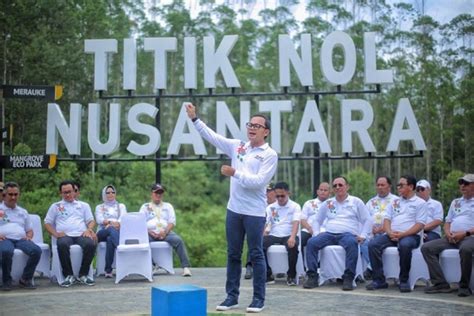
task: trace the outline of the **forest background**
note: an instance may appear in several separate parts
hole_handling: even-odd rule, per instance
[[[168,57],[168,87],[171,92],[183,92],[183,36],[195,36],[198,41],[198,52],[202,52],[202,37],[213,34],[218,44],[225,34],[238,34],[239,38],[229,57],[245,92],[269,92],[282,91],[278,86],[277,46],[279,34],[290,34],[297,47],[301,33],[309,33],[312,37],[315,86],[320,91],[335,89],[324,80],[319,67],[319,52],[323,39],[334,30],[344,31],[353,38],[357,51],[357,74],[343,89],[348,90],[367,89],[363,82],[363,32],[377,32],[377,65],[379,69],[394,68],[394,85],[382,85],[382,93],[369,95],[325,96],[320,99],[319,108],[331,146],[337,155],[341,147],[340,105],[342,98],[363,98],[373,106],[375,119],[368,133],[381,153],[387,143],[396,107],[400,98],[409,98],[428,149],[420,158],[405,158],[350,160],[319,160],[321,175],[319,181],[313,179],[314,161],[296,160],[281,160],[273,182],[286,181],[290,186],[293,200],[302,204],[313,196],[313,188],[321,181],[331,181],[336,175],[345,175],[351,183],[350,193],[366,201],[375,194],[374,182],[377,175],[388,175],[395,183],[402,174],[410,174],[430,180],[433,186],[433,197],[442,201],[446,213],[452,199],[459,196],[457,178],[465,172],[474,172],[474,108],[473,47],[474,19],[470,13],[462,14],[443,25],[407,3],[363,0],[313,0],[306,2],[307,19],[298,21],[288,8],[298,1],[280,1],[284,6],[260,10],[259,19],[252,19],[244,9],[236,10],[224,4],[202,0],[200,12],[190,12],[182,1],[156,6],[136,0],[84,0],[80,1],[17,0],[0,2],[0,67],[3,84],[20,85],[63,85],[65,94],[58,103],[67,118],[70,103],[80,103],[84,106],[92,102],[103,104],[102,120],[103,140],[108,140],[108,104],[113,101],[100,100],[93,90],[93,56],[84,52],[84,39],[109,38],[118,39],[119,49],[110,62],[108,94],[122,95],[122,38],[137,38],[139,79],[136,94],[150,94],[153,90],[153,54],[143,52],[143,38],[148,37],[177,37],[179,50]],[[166,188],[165,200],[173,204],[177,213],[177,231],[186,241],[193,266],[224,266],[226,249],[224,227],[229,180],[219,174],[219,167],[224,161],[202,162],[172,162],[161,162],[162,183]],[[17,181],[22,187],[21,206],[43,218],[52,202],[59,201],[58,184],[63,179],[78,180],[81,185],[81,199],[89,203],[93,209],[101,202],[100,191],[106,184],[113,184],[117,187],[118,200],[126,204],[129,211],[137,211],[141,204],[149,200],[150,188],[155,180],[155,161],[117,162],[62,162],[53,170],[4,170],[4,181]],[[47,101],[0,99],[5,109],[5,126],[14,125],[13,139],[4,144],[4,155],[45,154]],[[307,96],[290,98],[295,106],[291,115],[283,115],[281,120],[283,147],[294,139]],[[162,153],[166,150],[182,100],[167,100],[160,109],[161,121]],[[121,150],[110,158],[126,158],[125,147],[131,140],[147,142],[126,128],[126,115],[122,115]],[[211,126],[215,126],[215,100],[199,99],[194,100],[200,107],[201,117]],[[122,105],[124,113],[134,104],[153,100],[115,100]],[[82,157],[92,157],[85,134],[81,138]],[[229,98],[225,100],[237,118],[239,100]],[[400,153],[413,151],[410,143],[402,143]],[[342,65],[341,53],[336,51],[333,57],[334,63]],[[250,99],[254,112],[261,97]],[[192,148],[184,146],[179,154],[189,155]],[[201,67],[198,71],[199,87],[203,88]],[[360,143],[354,141],[356,154],[362,152]],[[69,157],[62,145],[58,157]],[[82,130],[87,131],[87,115],[85,111]],[[305,148],[305,155],[312,155],[314,148]],[[411,24],[411,30],[405,31],[400,25]],[[293,73],[294,89],[300,88]],[[224,91],[221,76],[218,91]],[[209,153],[216,152],[208,146]]]

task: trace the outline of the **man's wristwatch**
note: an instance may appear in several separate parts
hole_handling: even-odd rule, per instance
[[[466,231],[465,234],[466,237],[471,236],[471,232],[470,231]]]

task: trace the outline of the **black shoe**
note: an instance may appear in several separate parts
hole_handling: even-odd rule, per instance
[[[458,296],[461,297],[467,297],[472,295],[472,292],[470,288],[459,288],[458,291]]]
[[[264,308],[264,302],[262,301],[257,300],[253,300],[251,304],[247,307],[246,312],[249,313],[257,313],[261,312]]]
[[[388,283],[384,282],[382,283],[376,282],[378,281],[374,281],[372,282],[366,286],[366,289],[369,290],[385,289],[388,288]]]
[[[230,298],[226,298],[224,302],[223,302],[219,305],[216,308],[217,311],[225,311],[237,308],[239,307],[237,300]]]
[[[352,291],[353,289],[353,282],[352,278],[346,277],[343,279],[343,283],[342,290],[347,291]]]
[[[295,278],[287,277],[287,285],[290,286],[296,286],[296,280]]]
[[[22,277],[19,281],[20,288],[21,287],[27,289],[32,289],[30,290],[36,289],[36,287],[33,283],[31,279],[27,280],[24,280]]]
[[[367,280],[371,280],[372,278],[372,270],[371,270],[367,268],[364,272],[363,275],[364,279]]]
[[[244,278],[247,279],[252,279],[253,275],[253,270],[252,266],[248,265],[246,267],[246,272]]]
[[[269,274],[271,275],[267,275],[266,282],[266,284],[274,284],[275,282],[275,276],[274,278],[273,274]]]
[[[312,273],[308,273],[307,278],[304,282],[303,284],[303,288],[309,289],[318,287],[319,285],[319,278],[318,274]]]
[[[409,283],[407,282],[400,282],[399,287],[400,292],[402,293],[406,293],[411,292],[411,288]]]
[[[9,281],[3,282],[2,289],[4,291],[11,291],[12,289],[12,282],[10,279]]]
[[[453,292],[453,290],[448,283],[441,283],[439,284],[438,284],[431,286],[425,288],[424,292],[428,294],[445,293],[449,293]]]

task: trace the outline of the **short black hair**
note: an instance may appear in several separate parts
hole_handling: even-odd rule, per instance
[[[19,190],[19,186],[18,183],[14,182],[7,182],[4,186],[4,188],[5,192],[7,188],[18,188]]]
[[[412,186],[413,190],[417,189],[416,188],[417,179],[413,176],[409,175],[404,175],[399,178],[402,178],[406,179],[408,185],[411,186]]]
[[[391,179],[387,176],[378,176],[376,179],[376,183],[377,183],[379,179],[384,178],[385,178],[388,184],[391,185],[392,185]]]
[[[264,119],[265,121],[265,129],[267,129],[271,130],[271,122],[269,118],[265,115],[261,113],[257,113],[257,114],[251,116],[251,118],[256,117],[260,117]]]
[[[349,184],[349,182],[346,177],[342,176],[342,175],[335,177],[333,181],[338,178],[342,178],[345,182],[347,184]]]
[[[278,189],[282,189],[286,191],[289,191],[289,185],[285,182],[279,182],[275,184],[274,188],[275,190]]]
[[[63,180],[59,185],[59,191],[61,191],[63,186],[70,185],[74,188],[73,189],[75,188],[75,182],[71,180]]]

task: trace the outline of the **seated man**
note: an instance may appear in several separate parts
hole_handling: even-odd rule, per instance
[[[62,287],[69,287],[77,282],[90,286],[95,285],[94,280],[88,277],[90,266],[96,251],[97,237],[94,231],[95,223],[89,204],[75,199],[76,193],[74,186],[74,182],[66,180],[60,183],[59,188],[62,200],[51,205],[44,220],[46,229],[51,236],[57,238],[57,245],[58,253],[63,275],[66,279],[59,285]],[[83,255],[78,279],[74,278],[70,255],[70,245],[77,244],[83,249]]]
[[[462,197],[453,200],[451,204],[445,220],[444,228],[445,236],[444,238],[431,241],[424,244],[421,249],[424,258],[428,266],[432,286],[426,288],[424,293],[447,293],[453,291],[447,282],[444,275],[439,262],[439,254],[446,249],[459,249],[461,269],[461,278],[459,282],[458,296],[463,297],[469,297],[472,293],[472,289],[469,288],[472,270],[472,258],[474,247],[474,174],[467,174],[458,180]]]
[[[151,201],[142,205],[139,212],[146,214],[149,237],[149,241],[166,241],[171,245],[178,255],[183,269],[183,276],[187,277],[191,276],[190,264],[185,244],[181,237],[172,230],[176,224],[176,218],[173,206],[169,203],[162,201],[165,190],[159,183],[152,185],[151,192]]]
[[[343,277],[343,290],[353,290],[353,281],[355,276],[359,250],[358,243],[362,242],[366,237],[371,224],[369,212],[362,200],[354,196],[348,195],[349,184],[346,178],[339,176],[334,179],[333,184],[333,189],[335,192],[335,197],[329,199],[320,206],[316,221],[317,225],[321,225],[326,219],[326,232],[321,233],[309,239],[306,249],[307,263],[307,278],[303,285],[304,288],[314,288],[319,286],[319,276],[317,272],[319,251],[325,247],[331,245],[340,245],[346,250],[346,266]]]
[[[397,196],[391,193],[391,179],[385,176],[379,176],[376,181],[376,187],[377,195],[369,200],[366,204],[367,207],[371,216],[372,224],[371,232],[366,239],[360,246],[361,254],[367,264],[367,268],[364,273],[364,277],[367,281],[372,278],[372,268],[370,261],[368,250],[368,244],[374,237],[384,233],[383,223],[387,205],[389,205]]]
[[[301,212],[300,206],[295,202],[289,199],[289,187],[287,183],[283,182],[277,182],[274,188],[277,201],[269,205],[266,210],[266,226],[263,239],[263,247],[267,269],[267,285],[275,282],[273,274],[268,262],[267,250],[272,245],[284,245],[288,253],[288,264],[289,268],[287,272],[287,284],[290,286],[296,286],[296,267],[298,255],[298,237],[297,235],[299,227]]]
[[[384,217],[384,229],[385,233],[374,238],[369,244],[369,255],[373,273],[373,282],[366,286],[367,290],[374,290],[388,287],[383,272],[382,254],[385,248],[392,246],[398,246],[400,261],[399,288],[401,292],[410,292],[411,290],[408,280],[411,266],[412,250],[418,247],[420,243],[420,238],[419,233],[423,228],[426,221],[426,202],[415,195],[416,179],[412,176],[402,176],[397,186],[400,197],[393,200],[391,204],[387,206],[386,213]]]
[[[302,209],[301,222],[302,229],[301,234],[301,247],[303,262],[305,262],[304,258],[305,256],[304,250],[306,246],[309,239],[313,236],[317,235],[321,230],[326,228],[319,226],[319,231],[315,232],[315,225],[316,219],[319,209],[323,202],[329,198],[330,192],[330,188],[329,183],[325,182],[321,182],[316,192],[317,198],[309,200],[305,202]],[[306,265],[305,270],[306,272]]]
[[[19,281],[20,286],[29,289],[37,289],[32,282],[33,276],[37,265],[40,259],[42,252],[41,248],[32,241],[33,235],[32,224],[28,212],[17,204],[20,194],[19,185],[13,182],[8,182],[4,187],[4,201],[0,205],[0,255],[2,268],[3,290],[8,291],[12,290],[12,279],[11,275],[12,263],[15,248],[23,251],[28,257],[27,263],[23,271],[22,277]]]
[[[440,226],[442,222],[444,213],[442,204],[438,201],[431,198],[431,187],[430,183],[426,180],[422,179],[417,182],[416,189],[417,195],[421,198],[426,201],[426,208],[427,216],[426,223],[424,227],[424,242],[426,242],[437,239],[441,238],[441,228]]]

